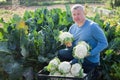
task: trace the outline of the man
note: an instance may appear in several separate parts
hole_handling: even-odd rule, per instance
[[[91,47],[91,49],[87,56],[84,59],[84,61],[82,65],[85,73],[87,73],[91,71],[93,69],[99,65],[100,61],[100,52],[104,50],[108,45],[108,43],[104,33],[97,23],[94,22],[86,18],[84,10],[84,7],[82,5],[78,4],[74,5],[71,9],[71,11],[73,20],[75,23],[69,28],[69,32],[73,35],[74,39],[75,40],[71,43],[65,44],[68,48],[67,49],[63,49],[58,51],[58,58],[63,61],[65,60],[66,61],[71,61],[71,64],[73,64],[77,62],[78,62],[78,60],[74,58],[73,59],[72,52],[73,47],[77,45],[79,41],[84,41],[88,43]]]

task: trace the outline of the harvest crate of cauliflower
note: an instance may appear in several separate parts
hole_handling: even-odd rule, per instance
[[[38,74],[38,80],[91,80],[93,72],[92,70],[89,74],[84,73],[83,70],[83,69],[81,64],[77,63],[71,65],[70,62],[65,61],[61,62],[60,61],[56,56],[54,59],[53,58],[45,68],[44,66],[44,69],[39,71]]]
[[[88,74],[84,73],[83,66],[82,68],[82,63],[84,59],[84,57],[86,57],[87,56],[90,49],[90,46],[84,41],[80,41],[73,49],[73,57],[77,59],[78,59],[78,63],[76,63],[72,64],[71,61],[62,61],[62,63],[59,59],[59,58],[56,57],[51,60],[48,65],[44,67],[44,69],[39,72],[38,75],[38,80],[91,80],[92,76],[94,71],[92,71],[89,73]],[[61,32],[59,38],[59,39],[63,45],[64,44],[71,43],[73,40],[73,36],[68,32]]]
[[[55,75],[57,76],[53,75],[49,75],[49,72],[42,70],[41,69],[38,73],[38,77],[37,75],[38,80],[92,80],[93,72],[94,70],[87,74],[82,78],[76,77],[71,77],[59,76]]]

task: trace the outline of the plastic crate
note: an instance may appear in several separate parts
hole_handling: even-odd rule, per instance
[[[38,80],[92,80],[92,75],[93,77],[94,70],[93,70],[87,74],[87,75],[82,78],[72,77],[67,77],[57,76],[53,76],[49,75],[49,72],[42,70],[41,69],[38,73]]]

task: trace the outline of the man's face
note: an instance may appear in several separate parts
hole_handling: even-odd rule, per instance
[[[85,19],[84,11],[79,8],[72,10],[72,17],[74,22],[78,24],[83,22]]]

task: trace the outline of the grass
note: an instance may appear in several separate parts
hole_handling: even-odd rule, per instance
[[[0,18],[2,18],[6,21],[9,21],[10,18],[12,18],[12,14],[14,14],[12,11],[8,10],[0,9]]]

